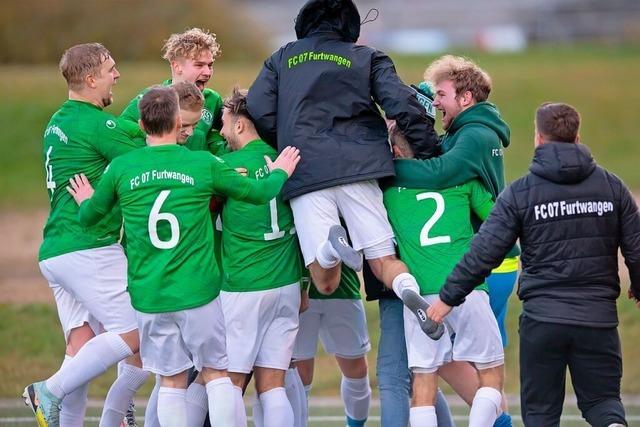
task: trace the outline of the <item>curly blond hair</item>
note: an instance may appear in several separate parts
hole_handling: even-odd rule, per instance
[[[425,81],[429,81],[436,85],[444,81],[448,80],[452,81],[456,91],[457,96],[467,91],[471,92],[475,101],[482,102],[487,100],[492,88],[492,82],[490,76],[476,64],[472,61],[464,57],[449,55],[445,55],[432,62],[425,71],[424,76]]]
[[[192,28],[180,33],[172,34],[166,41],[162,49],[163,54],[163,58],[170,62],[180,58],[196,59],[203,51],[211,51],[214,60],[221,55],[220,45],[216,40],[216,35],[200,28]]]

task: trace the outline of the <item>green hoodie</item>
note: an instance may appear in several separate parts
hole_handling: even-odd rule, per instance
[[[488,191],[492,194],[494,201],[505,185],[503,157],[504,148],[510,144],[510,129],[501,117],[495,105],[487,102],[479,102],[458,115],[442,138],[441,147],[443,152],[441,156],[424,160],[408,159],[395,159],[395,176],[392,186],[438,190],[464,184],[473,179],[480,179]],[[478,229],[481,222],[474,217],[474,229]],[[508,256],[515,256],[519,253],[512,250]]]

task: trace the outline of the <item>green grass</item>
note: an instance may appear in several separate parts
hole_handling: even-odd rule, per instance
[[[512,180],[526,171],[532,154],[533,138],[533,113],[540,103],[551,100],[571,103],[579,109],[583,118],[582,139],[593,151],[598,161],[618,174],[633,188],[640,189],[640,170],[634,163],[640,156],[640,144],[635,144],[637,132],[636,120],[637,106],[640,102],[640,82],[635,76],[640,75],[640,46],[614,47],[598,46],[540,48],[517,54],[494,55],[471,52],[459,52],[474,59],[491,74],[495,87],[490,99],[500,107],[503,115],[512,128],[512,143],[506,155],[507,179]],[[42,134],[49,117],[66,97],[66,86],[54,65],[11,65],[0,67],[0,85],[3,101],[0,107],[0,163],[4,176],[0,183],[0,207],[22,207],[47,206],[41,155]],[[116,114],[142,88],[161,81],[168,76],[168,66],[159,60],[155,63],[133,63],[119,64],[122,76],[115,90],[115,104],[108,109]],[[211,86],[225,96],[236,83],[246,87],[253,81],[261,66],[260,62],[230,63],[223,58],[217,62]],[[406,82],[420,81],[423,71],[433,57],[394,57],[399,72]]]
[[[47,377],[57,369],[64,353],[64,343],[55,308],[47,305],[5,305],[0,305],[0,340],[3,344],[0,348],[0,386],[0,397],[14,397],[20,394],[26,383]],[[619,301],[620,323],[619,329],[623,346],[624,373],[622,387],[624,393],[640,394],[640,366],[633,361],[640,359],[640,347],[634,345],[640,338],[640,325],[637,321],[638,311],[630,301],[621,297]],[[519,393],[518,347],[517,324],[521,306],[514,294],[511,301],[509,314],[507,318],[510,343],[506,350],[506,391],[511,394]],[[316,364],[313,391],[314,396],[333,396],[339,393],[340,376],[335,360],[320,351]],[[375,363],[379,334],[379,322],[377,302],[365,303],[369,330],[373,348],[368,357],[371,374],[372,387],[376,389]],[[90,391],[91,396],[104,396],[115,376],[113,369],[92,383]],[[147,396],[151,387],[150,380],[139,395]],[[445,384],[444,388],[447,393],[453,393]]]

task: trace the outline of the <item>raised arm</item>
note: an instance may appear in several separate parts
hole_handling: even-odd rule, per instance
[[[403,83],[397,74],[394,64],[388,56],[379,51],[375,51],[372,58],[371,73],[371,84],[373,99],[384,111],[387,118],[395,121],[412,148],[416,157],[423,158],[430,158],[438,152],[438,136],[434,129],[432,120],[427,117],[425,109],[418,100],[415,90]]]

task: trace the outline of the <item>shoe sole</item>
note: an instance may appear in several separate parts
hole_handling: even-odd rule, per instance
[[[341,225],[335,225],[330,228],[328,240],[337,253],[343,263],[353,270],[357,272],[362,270],[362,265],[363,263],[361,254],[350,246],[348,242],[346,230]]]
[[[427,312],[429,305],[420,295],[413,291],[405,290],[402,295],[402,300],[405,305],[417,318],[421,328],[428,337],[434,340],[438,340],[444,333],[444,325],[435,322],[427,316]]]
[[[25,387],[22,397],[24,398],[25,405],[31,409],[36,419],[37,423],[39,427],[48,427],[48,424],[44,418],[44,416],[36,403],[35,391],[33,385],[28,385],[30,386]]]

